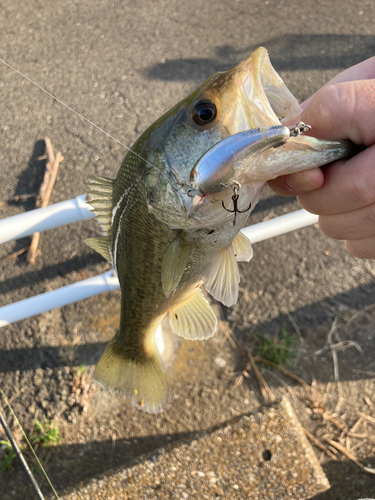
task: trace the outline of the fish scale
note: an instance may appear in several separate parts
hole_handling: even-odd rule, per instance
[[[135,345],[142,346],[144,331],[152,320],[155,314],[154,304],[158,304],[161,311],[167,300],[162,291],[160,271],[163,257],[167,248],[174,236],[173,232],[162,223],[156,220],[149,212],[145,192],[144,178],[147,168],[143,161],[129,153],[125,159],[116,180],[117,189],[114,193],[114,204],[128,184],[137,182],[137,186],[132,189],[124,202],[124,211],[119,210],[118,220],[121,218],[121,224],[116,229],[120,232],[117,250],[117,268],[122,294],[122,306],[120,331],[129,332],[120,338],[121,345],[129,343]],[[142,311],[142,317],[138,311]],[[111,237],[115,239],[115,234]]]

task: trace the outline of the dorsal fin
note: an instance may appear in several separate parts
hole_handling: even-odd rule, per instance
[[[85,243],[96,251],[100,254],[108,261],[112,264],[112,259],[109,245],[110,241],[110,237],[108,236],[103,236],[105,237],[91,238],[84,240],[84,244]]]
[[[169,312],[169,322],[174,333],[186,339],[193,340],[204,340],[213,336],[217,327],[217,319],[208,302],[204,297],[201,290],[198,289],[191,297],[176,308]]]
[[[204,285],[206,290],[217,300],[227,306],[231,306],[237,302],[238,294],[238,283],[240,280],[237,262],[236,262],[232,245],[220,251],[214,258],[205,278]]]
[[[88,179],[87,186],[88,184],[88,194],[90,198],[89,204],[93,207],[96,219],[99,223],[106,234],[109,235],[111,226],[112,204],[112,198],[114,179],[110,179],[102,176],[97,176]]]
[[[178,285],[186,268],[187,263],[189,258],[193,243],[184,241],[182,232],[178,232],[176,236],[169,246],[164,256],[161,271],[161,278],[164,294],[168,298]]]
[[[237,261],[244,261],[249,262],[253,256],[253,251],[251,243],[249,239],[241,232],[239,232],[234,239],[232,243],[233,251],[234,251],[234,255]]]

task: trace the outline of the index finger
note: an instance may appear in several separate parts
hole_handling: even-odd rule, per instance
[[[332,215],[346,213],[367,206],[372,205],[375,201],[375,177],[374,172],[375,144],[349,160],[341,160],[329,165],[324,168],[324,184],[320,189],[304,194],[298,196],[298,199],[303,208],[312,213],[323,215]]]
[[[301,115],[300,119],[312,127],[312,135],[318,138],[331,139],[350,139],[353,143],[369,146],[375,142],[375,80],[359,80],[349,82],[337,83],[323,88],[315,94],[310,103]]]
[[[346,82],[362,80],[367,80],[375,78],[375,56],[362,62],[343,71],[337,75],[323,86],[320,90],[328,86]],[[316,94],[315,93],[300,105],[305,110],[309,104]]]

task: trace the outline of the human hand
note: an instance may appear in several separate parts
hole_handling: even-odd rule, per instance
[[[280,177],[269,182],[270,187],[278,194],[285,196],[297,196],[300,204],[308,211],[319,215],[319,225],[324,234],[334,239],[345,240],[346,247],[351,254],[357,257],[375,259],[375,76],[375,56],[349,69],[338,75],[302,105],[304,112],[296,119],[312,126],[312,135],[324,139],[348,139],[357,144],[368,148],[348,160],[341,160],[324,167]]]

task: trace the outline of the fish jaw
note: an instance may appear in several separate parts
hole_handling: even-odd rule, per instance
[[[144,141],[148,149],[140,152],[141,156],[146,157],[159,169],[165,172],[166,176],[160,176],[157,170],[150,172],[149,208],[155,217],[175,229],[195,230],[201,227],[202,220],[189,217],[192,205],[190,174],[195,164],[209,149],[222,140],[235,134],[259,127],[269,127],[280,124],[279,118],[300,113],[301,109],[294,98],[271,65],[266,49],[260,47],[247,59],[231,69],[214,74],[193,93],[174,107],[163,117],[150,127],[149,139]],[[197,104],[208,101],[215,106],[216,112],[215,119],[207,124],[197,124],[194,120],[194,114]],[[166,181],[169,177],[172,181],[166,187]],[[222,213],[221,200],[218,209]]]
[[[238,81],[238,86],[244,90],[243,101],[249,128],[277,126],[292,120],[298,121],[298,117],[302,112],[302,108],[271,64],[266,48],[260,47],[251,54],[250,58],[237,65],[238,76],[243,71],[242,81]],[[253,154],[250,148],[248,168],[243,167],[242,171],[246,172],[241,182],[265,182],[279,176],[298,172],[326,164],[351,154],[354,146],[351,142],[346,140],[336,141],[319,140],[313,137],[305,135],[298,135],[290,138],[282,144],[277,144]],[[240,184],[242,179],[237,179]]]
[[[245,195],[250,191],[242,189],[250,184],[264,183],[279,176],[294,173],[321,166],[350,155],[354,145],[349,141],[331,141],[321,140],[298,133],[291,135],[291,130],[281,124],[302,113],[302,109],[272,66],[266,50],[261,47],[235,68],[237,85],[242,97],[242,114],[246,114],[247,128],[244,132],[233,132],[239,127],[232,127],[230,136],[221,140],[202,156],[191,171],[190,180],[193,189],[187,216],[192,220],[203,221],[208,218],[208,212],[220,211],[220,198],[222,203],[232,197],[231,187],[241,186],[242,192],[241,198],[243,206],[255,205],[257,200]],[[222,213],[221,217],[223,221],[229,214]],[[216,223],[221,218],[214,214]],[[278,139],[275,129],[281,135]],[[253,140],[258,133],[259,139]]]
[[[236,67],[237,77],[237,85],[240,93],[242,104],[247,120],[247,129],[280,125],[280,121],[285,121],[292,117],[299,115],[302,111],[298,101],[289,90],[281,78],[271,64],[267,50],[263,47],[259,47],[251,55],[248,59],[242,62]]]
[[[150,151],[141,151],[142,156],[147,156],[167,174],[160,177],[158,170],[149,174],[150,184],[148,203],[150,212],[159,220],[171,228],[192,231],[203,228],[212,228],[226,223],[232,216],[222,207],[223,202],[227,208],[231,204],[233,183],[242,186],[238,207],[242,210],[250,205],[255,206],[259,193],[259,184],[279,176],[314,168],[347,156],[350,149],[350,143],[346,141],[321,141],[309,136],[290,137],[285,140],[268,144],[254,151],[250,137],[248,147],[248,155],[238,154],[238,150],[233,146],[233,155],[225,154],[221,163],[217,154],[225,140],[228,147],[234,144],[240,134],[259,129],[271,129],[301,114],[302,108],[272,66],[266,48],[260,47],[247,59],[229,70],[215,74],[156,123],[150,135]],[[197,104],[208,102],[215,107],[215,118],[207,124],[196,124],[193,118]],[[201,170],[202,160],[217,164],[217,169]],[[156,149],[158,153],[157,158],[153,156]]]
[[[351,141],[347,140],[339,140],[335,141],[319,140],[313,137],[307,136],[300,136],[291,139],[286,143],[277,148],[265,151],[253,158],[251,163],[243,178],[245,182],[266,182],[280,176],[295,173],[322,166],[351,155],[355,147]]]

